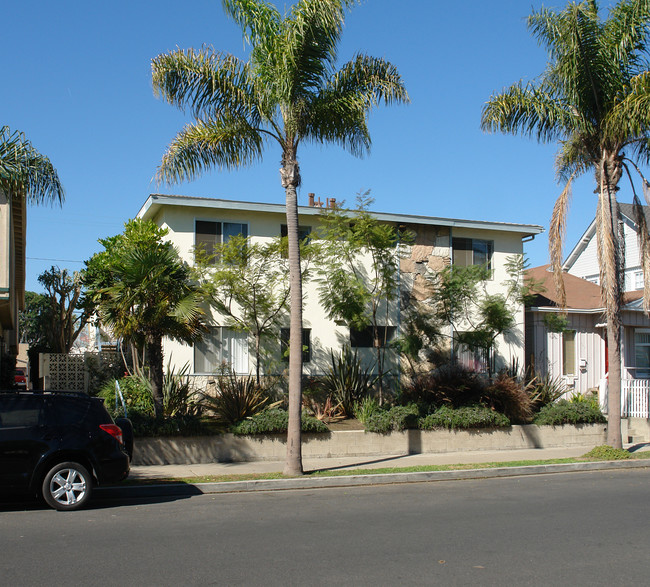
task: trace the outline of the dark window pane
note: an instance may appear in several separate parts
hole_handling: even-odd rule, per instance
[[[302,347],[303,345],[302,359],[303,363],[308,363],[311,359],[311,329],[307,328],[302,328]],[[289,358],[288,352],[289,348],[290,328],[281,328],[280,334],[281,352],[281,357],[283,361],[288,362]]]

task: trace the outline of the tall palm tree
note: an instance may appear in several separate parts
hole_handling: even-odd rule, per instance
[[[629,164],[638,171],[637,163],[647,163],[650,157],[650,80],[648,76],[648,35],[650,20],[650,0],[623,0],[611,8],[606,19],[602,20],[596,0],[588,0],[578,3],[569,3],[562,12],[544,8],[528,17],[528,27],[550,54],[547,67],[537,82],[524,85],[520,82],[491,97],[482,111],[482,129],[531,136],[541,142],[558,141],[560,145],[556,158],[558,178],[566,184],[554,207],[549,233],[551,261],[562,298],[562,246],[572,181],[576,177],[590,170],[595,176],[598,202],[596,220],[600,278],[606,311],[609,361],[608,444],[621,448],[621,314],[623,283],[623,246],[619,232],[616,193],[624,170],[631,179]],[[646,272],[644,297],[647,311],[650,291],[650,275],[647,258],[642,261]],[[638,213],[643,250],[648,252],[648,230]],[[634,199],[638,211],[641,204],[635,192]]]
[[[22,133],[10,130],[9,126],[0,126],[0,188],[8,197],[23,198],[28,203],[36,204],[49,203],[62,203],[64,199],[64,191],[55,168],[47,157],[39,153],[25,137]]]
[[[261,0],[222,0],[224,10],[242,29],[245,41],[251,46],[250,59],[245,62],[229,54],[219,53],[207,48],[200,50],[178,50],[155,58],[152,63],[154,91],[171,104],[191,111],[196,120],[179,132],[164,155],[157,176],[160,181],[173,183],[194,178],[209,168],[230,169],[241,167],[260,159],[267,142],[277,143],[281,153],[280,182],[285,191],[291,290],[289,380],[289,423],[285,474],[302,474],[301,443],[302,299],[297,202],[297,189],[301,182],[297,148],[303,142],[336,142],[356,156],[368,152],[371,143],[367,122],[367,113],[381,103],[407,102],[408,96],[397,70],[387,61],[360,54],[337,71],[335,67],[346,8],[356,4],[356,0],[299,0],[283,18],[273,4]]]

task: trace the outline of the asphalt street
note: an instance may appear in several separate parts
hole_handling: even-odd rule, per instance
[[[399,485],[129,499],[96,499],[89,509],[61,514],[34,502],[25,507],[24,501],[0,504],[0,574],[4,585],[50,585],[64,582],[80,585],[395,585],[613,585],[646,584],[650,560],[646,547],[650,538],[650,469],[633,469]]]

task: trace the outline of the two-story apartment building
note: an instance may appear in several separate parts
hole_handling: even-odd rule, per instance
[[[377,220],[410,230],[415,236],[400,261],[400,288],[419,300],[427,297],[425,273],[439,270],[451,263],[487,265],[491,270],[491,278],[485,285],[487,293],[502,293],[509,278],[506,268],[507,257],[523,254],[523,243],[543,231],[542,226],[385,213],[372,213]],[[139,218],[152,221],[168,230],[168,236],[188,263],[193,263],[195,246],[224,242],[232,235],[242,234],[252,242],[264,243],[282,234],[286,222],[285,205],[169,195],[151,194],[138,213]],[[167,341],[164,354],[177,368],[189,363],[194,375],[211,375],[226,361],[237,373],[248,373],[254,370],[253,357],[249,350],[251,342],[245,334],[226,328],[224,318],[212,313],[210,332],[204,341],[192,347]],[[330,360],[330,350],[338,351],[345,343],[358,349],[360,358],[372,358],[371,342],[364,336],[352,336],[349,327],[329,319],[319,303],[317,284],[308,280],[304,285],[304,313],[305,345],[309,350],[305,355],[304,372],[307,376],[324,373]],[[516,327],[496,342],[497,366],[507,365],[515,357],[523,364],[524,352],[524,306],[517,310]],[[310,193],[309,206],[299,206],[299,224],[303,233],[317,235],[323,209]],[[399,303],[389,309],[387,326],[392,335],[400,332],[402,316]],[[277,335],[277,360],[280,365],[283,331]]]

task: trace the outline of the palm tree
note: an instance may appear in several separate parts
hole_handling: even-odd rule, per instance
[[[152,393],[156,417],[163,416],[163,358],[162,341],[164,337],[190,344],[202,338],[204,329],[201,320],[201,297],[198,287],[191,281],[190,268],[181,261],[177,251],[170,242],[158,240],[147,243],[140,241],[131,246],[119,248],[113,252],[108,268],[112,283],[96,289],[89,283],[88,296],[94,300],[96,310],[101,322],[110,328],[116,336],[148,351]]]
[[[356,156],[369,151],[371,143],[367,123],[367,113],[381,103],[405,102],[409,99],[397,70],[387,61],[360,54],[336,72],[337,47],[342,31],[345,9],[355,4],[356,0],[299,0],[283,18],[273,5],[262,0],[222,0],[224,10],[241,28],[251,50],[249,61],[245,62],[229,54],[218,53],[208,48],[180,50],[156,57],[152,63],[154,91],[169,103],[182,109],[189,108],[196,120],[179,132],[164,155],[157,176],[159,181],[170,183],[193,179],[209,168],[230,169],[242,167],[260,159],[267,142],[277,143],[281,153],[280,182],[285,191],[291,295],[289,361],[289,422],[285,475],[302,474],[301,444],[302,310],[302,290],[296,193],[301,181],[297,149],[302,142],[336,142]]]
[[[606,311],[609,361],[608,444],[620,448],[622,443],[620,426],[621,412],[621,322],[623,263],[622,242],[619,235],[616,193],[624,171],[631,177],[629,165],[638,171],[637,163],[647,163],[650,156],[650,80],[648,76],[648,27],[650,23],[650,0],[623,0],[609,10],[608,19],[601,19],[596,0],[589,0],[570,4],[560,12],[544,8],[528,17],[528,28],[549,51],[549,61],[546,69],[537,82],[524,85],[520,82],[491,97],[482,111],[482,126],[484,130],[531,136],[541,142],[558,141],[560,145],[556,158],[558,178],[566,184],[554,207],[549,233],[551,262],[562,299],[562,244],[573,178],[590,170],[595,176],[598,202],[596,218],[600,278]],[[649,302],[648,234],[645,222],[639,217],[646,275],[645,304]],[[635,192],[634,199],[638,211],[641,204]]]
[[[36,204],[49,203],[62,203],[64,199],[64,191],[56,171],[47,157],[39,153],[25,137],[22,133],[10,130],[8,126],[1,126],[0,131],[0,188],[7,196],[24,199],[28,203]]]

